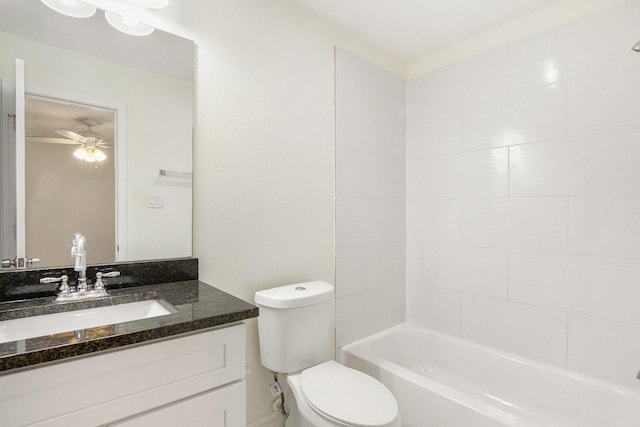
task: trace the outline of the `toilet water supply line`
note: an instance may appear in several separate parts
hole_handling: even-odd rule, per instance
[[[278,381],[278,373],[271,371],[274,378],[274,383],[269,385],[269,389],[274,397],[279,397],[280,403],[278,410],[282,415],[285,420],[288,418],[289,414],[286,410],[285,405],[285,397],[284,392]],[[275,411],[275,405],[274,408]]]

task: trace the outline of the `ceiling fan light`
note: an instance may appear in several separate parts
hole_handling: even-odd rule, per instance
[[[73,155],[77,158],[81,160],[83,160],[85,159],[87,155],[87,151],[85,146],[81,146],[74,151]]]
[[[134,17],[130,16],[123,16],[109,11],[105,11],[105,18],[110,25],[116,29],[124,33],[135,36],[145,36],[150,34],[154,31],[154,27],[141,23]]]
[[[96,13],[96,7],[77,0],[41,0],[41,2],[53,10],[64,15],[77,18],[88,18],[92,16]]]
[[[87,162],[92,163],[96,162],[96,157],[94,149],[91,147],[87,147],[86,150],[86,155],[84,159]]]
[[[105,161],[107,157],[106,155],[103,151],[98,148],[97,147],[94,151],[95,156],[95,160],[99,162]]]

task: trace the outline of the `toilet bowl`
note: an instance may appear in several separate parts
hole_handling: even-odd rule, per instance
[[[332,361],[328,361],[287,377],[287,382],[295,398],[296,406],[286,423],[286,427],[342,427],[346,426],[371,427],[400,427],[401,423],[395,398],[387,388],[377,380],[370,376]]]
[[[291,393],[285,404],[289,414],[285,427],[400,427],[400,417],[395,397],[382,383],[368,375],[327,359],[332,347],[334,287],[322,280],[283,286],[256,292],[255,301],[261,311],[258,320],[261,363],[273,373],[286,374]]]

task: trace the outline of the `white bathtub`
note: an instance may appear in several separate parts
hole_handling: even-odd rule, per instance
[[[367,373],[381,380],[395,395],[399,404],[404,427],[475,427],[496,426],[613,427],[640,427],[640,394],[576,373],[475,344],[455,337],[405,323],[344,347],[339,358],[344,364]]]

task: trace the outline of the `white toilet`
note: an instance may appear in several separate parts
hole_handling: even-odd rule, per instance
[[[295,402],[286,401],[290,415],[286,422],[286,427],[342,427],[347,426],[370,427],[401,427],[397,402],[392,394],[382,383],[370,376],[327,359],[327,355],[332,343],[332,327],[334,287],[326,282],[314,281],[258,291],[255,295],[255,301],[261,310],[258,321],[262,365],[276,373],[287,374],[287,381],[294,396]]]

